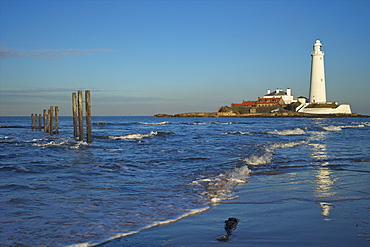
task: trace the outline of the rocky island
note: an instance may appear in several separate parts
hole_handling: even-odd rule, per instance
[[[269,113],[247,114],[226,113],[222,112],[193,112],[189,113],[185,113],[173,114],[174,115],[168,114],[157,114],[153,117],[234,117],[265,118],[287,118],[291,117],[302,118],[370,118],[370,116],[353,113],[351,114],[313,114],[293,112],[285,112]]]
[[[217,112],[201,112],[183,113],[171,115],[165,114],[157,114],[156,117],[304,117],[311,118],[324,117],[328,118],[359,117],[370,117],[358,114],[352,112],[349,104],[340,104],[337,102],[327,102],[326,97],[325,72],[324,67],[324,55],[320,40],[316,40],[311,55],[310,95],[309,99],[303,96],[300,96],[294,99],[291,88],[288,88],[284,91],[278,88],[272,93],[268,88],[267,94],[252,101],[242,101],[242,103],[232,103],[231,106],[223,106],[219,108]]]

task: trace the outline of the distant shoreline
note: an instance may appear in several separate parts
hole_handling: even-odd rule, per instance
[[[222,112],[193,112],[189,113],[185,113],[173,114],[174,115],[168,114],[157,114],[153,117],[234,117],[257,118],[370,118],[370,116],[353,113],[351,114],[311,114],[294,112],[272,113],[249,114],[238,114],[227,112],[228,113]]]

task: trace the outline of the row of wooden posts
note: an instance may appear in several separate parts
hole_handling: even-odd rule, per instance
[[[84,140],[83,116],[83,104],[82,91],[80,90],[76,93],[72,93],[72,105],[73,119],[74,133],[74,137],[78,138],[80,141]],[[92,137],[91,116],[91,110],[90,91],[86,89],[85,94],[85,101],[86,123],[86,141],[88,142],[92,142]]]
[[[43,112],[43,126],[42,123],[42,118],[41,114],[31,114],[31,128],[40,130],[43,129],[45,133],[56,134],[60,133],[59,132],[59,128],[58,113],[59,111],[58,106],[53,107],[52,105],[48,110],[44,109]]]
[[[59,111],[58,106],[50,106],[50,110],[43,110],[43,126],[42,128],[41,119],[42,119],[41,114],[31,114],[31,128],[40,130],[43,128],[44,130],[45,133],[55,134],[59,134],[59,128],[58,113]],[[74,137],[79,139],[80,141],[84,140],[83,112],[83,102],[82,91],[80,90],[76,93],[72,93],[72,105],[74,133]],[[86,125],[86,142],[92,142],[92,137],[91,114],[91,110],[90,91],[86,89],[85,94],[85,99]]]

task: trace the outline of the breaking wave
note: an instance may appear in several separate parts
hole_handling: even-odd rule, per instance
[[[342,129],[342,127],[338,126],[325,126],[327,127],[322,127],[320,128],[326,131],[341,131]]]
[[[157,132],[153,132],[153,131],[147,134],[131,134],[119,136],[105,136],[106,138],[111,139],[118,140],[122,139],[124,140],[128,140],[143,139],[143,138],[156,136],[159,133]]]
[[[349,128],[360,128],[370,126],[370,124],[366,122],[364,123],[351,125],[339,126],[332,125],[328,126],[324,126],[320,128],[324,130],[327,131],[341,131],[342,129]]]
[[[205,198],[212,203],[217,203],[225,200],[229,200],[237,198],[234,192],[234,188],[238,185],[246,183],[251,173],[251,171],[248,166],[249,165],[255,166],[267,164],[271,163],[273,159],[273,153],[276,149],[283,148],[291,148],[299,145],[303,145],[308,143],[307,139],[302,141],[293,142],[275,143],[267,144],[264,148],[262,154],[254,154],[244,159],[245,165],[229,170],[225,171],[220,174],[213,176],[202,177],[193,181],[193,184],[204,186],[207,190],[200,195],[207,197]]]
[[[253,165],[254,166],[267,164],[271,163],[273,158],[272,154],[276,149],[283,148],[290,148],[301,145],[307,144],[310,142],[307,140],[303,140],[301,141],[291,142],[273,143],[266,145],[261,155],[254,154],[244,159],[244,162],[249,165]]]
[[[214,124],[227,125],[234,124],[234,122],[194,122],[192,123],[183,123],[183,124],[198,125],[207,125]]]
[[[224,200],[231,200],[237,198],[234,192],[234,188],[238,185],[246,183],[248,179],[251,172],[247,165],[246,165],[236,168],[230,171],[225,172],[213,177],[206,177],[193,181],[193,184],[204,186],[208,190],[201,195],[204,196],[212,203],[217,203]]]
[[[137,123],[144,125],[165,125],[170,123],[168,121],[164,121],[164,122],[155,123],[151,123],[139,122]]]
[[[253,135],[249,132],[235,131],[237,132],[231,132],[217,133],[219,135],[226,135],[230,134],[235,135]]]
[[[290,129],[278,131],[278,130],[271,131],[269,132],[264,132],[268,134],[285,135],[302,135],[306,134],[306,131],[300,128],[296,128],[294,129]]]
[[[360,123],[360,124],[356,122],[352,122],[351,124],[357,124],[367,126],[367,127],[370,126],[370,122],[364,122]]]
[[[245,163],[249,165],[254,165],[254,166],[258,165],[267,164],[271,163],[272,159],[272,154],[270,152],[266,152],[261,155],[252,155],[249,157],[244,159]]]
[[[157,136],[165,136],[175,134],[172,132],[161,132],[153,131],[147,134],[131,134],[119,136],[110,136],[112,135],[103,136],[103,138],[111,139],[116,140],[137,140],[141,139],[146,138]]]
[[[274,151],[275,149],[284,148],[291,148],[296,146],[308,144],[310,142],[307,140],[302,140],[300,141],[292,142],[288,142],[274,143],[270,144],[267,148],[267,150]]]
[[[36,143],[32,144],[32,146],[43,147],[43,148],[48,147],[58,147],[70,149],[79,149],[80,147],[90,145],[86,142],[82,141],[75,141],[66,140],[59,142],[51,141],[47,143]]]

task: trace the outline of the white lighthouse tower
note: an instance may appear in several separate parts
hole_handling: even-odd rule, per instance
[[[313,52],[311,53],[312,59],[311,69],[310,88],[310,95],[309,104],[304,101],[298,101],[302,104],[296,108],[296,111],[304,113],[313,114],[351,114],[351,109],[349,104],[338,104],[338,102],[327,102],[326,99],[325,73],[324,70],[324,54],[322,50],[322,45],[319,39],[315,41]]]
[[[313,51],[311,55],[312,57],[311,71],[310,86],[310,103],[326,103],[326,91],[325,82],[324,59],[324,54],[322,50],[322,45],[320,42],[320,40],[316,40],[316,42],[313,47]]]

